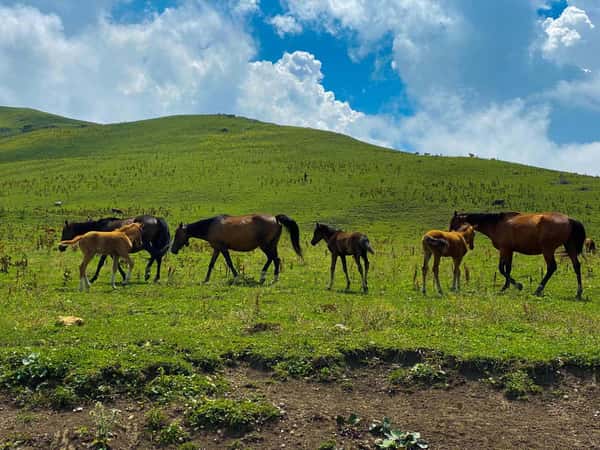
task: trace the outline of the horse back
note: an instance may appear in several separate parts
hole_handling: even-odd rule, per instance
[[[532,214],[520,214],[510,218],[503,224],[499,226],[497,239],[500,248],[505,247],[524,254],[539,254],[545,251],[553,251],[568,240],[571,233],[571,225],[568,216],[560,213],[534,213]]]
[[[255,249],[260,246],[270,243],[281,233],[281,226],[274,216],[257,214],[248,214],[250,215],[232,216],[222,216],[217,218],[211,225],[206,239],[214,246],[224,245],[226,248],[237,251],[250,251]]]
[[[436,250],[427,242],[431,240],[438,241],[444,241],[448,244],[443,249],[442,256],[464,256],[468,250],[466,241],[464,239],[461,233],[454,231],[430,230],[423,236],[422,241],[424,248],[428,248],[432,251]]]
[[[363,243],[367,237],[363,233],[357,232],[346,232],[340,231],[333,235],[328,242],[328,246],[330,250],[343,255],[351,255],[363,253],[366,249],[363,248]]]

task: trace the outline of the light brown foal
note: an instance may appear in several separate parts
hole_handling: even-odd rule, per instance
[[[469,225],[464,225],[459,231],[452,231],[430,230],[422,237],[422,243],[424,255],[424,259],[422,269],[423,282],[422,289],[424,295],[426,292],[426,278],[428,270],[428,264],[432,255],[434,256],[433,271],[435,283],[439,294],[443,293],[440,285],[439,276],[439,266],[441,257],[452,257],[454,262],[452,290],[458,290],[460,287],[460,265],[463,258],[469,250],[474,248],[474,231],[473,227]]]

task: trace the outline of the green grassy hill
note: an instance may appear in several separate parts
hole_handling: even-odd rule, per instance
[[[1,108],[0,167],[0,260],[8,261],[6,273],[0,273],[0,364],[0,379],[11,380],[23,371],[19,357],[34,352],[62,368],[54,377],[74,389],[111,367],[122,382],[132,370],[151,372],[150,367],[206,367],[227,359],[246,358],[270,366],[287,359],[337,363],[349,355],[383,354],[425,348],[463,359],[538,362],[567,361],[596,366],[600,361],[600,288],[595,277],[600,266],[592,256],[583,263],[586,302],[574,302],[575,279],[568,262],[562,260],[542,299],[532,296],[544,265],[542,257],[516,256],[512,274],[526,285],[524,291],[498,294],[497,254],[484,236],[477,236],[475,251],[466,258],[470,276],[461,293],[423,297],[414,285],[420,282],[420,237],[429,228],[447,228],[453,210],[490,210],[493,199],[506,199],[507,209],[526,211],[560,210],[582,221],[593,238],[600,232],[600,179],[475,158],[450,158],[409,154],[369,145],[339,134],[295,127],[284,127],[226,115],[172,117],[112,125],[88,124],[28,110]],[[157,286],[140,281],[145,259],[137,254],[134,285],[111,291],[107,267],[88,295],[77,292],[79,252],[56,253],[56,237],[49,228],[60,230],[63,221],[110,215],[113,207],[132,215],[144,212],[165,216],[171,226],[222,213],[237,214],[253,212],[284,213],[299,221],[306,258],[302,263],[293,254],[287,236],[279,244],[284,261],[281,282],[272,286],[254,286],[265,257],[259,252],[233,256],[249,282],[229,287],[221,259],[209,285],[201,285],[211,253],[201,241],[166,259],[162,283]],[[368,296],[357,295],[359,281],[353,262],[349,266],[354,291],[344,292],[340,266],[334,291],[325,291],[330,261],[325,246],[308,246],[315,219],[367,233],[375,249]],[[72,330],[55,326],[57,315],[83,316],[87,325]],[[444,260],[442,284],[449,288],[451,263]],[[250,332],[256,324],[271,324],[259,332]]]

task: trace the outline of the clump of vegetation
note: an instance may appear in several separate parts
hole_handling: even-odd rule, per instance
[[[184,442],[189,439],[189,435],[183,428],[178,420],[176,420],[159,430],[156,439],[157,443],[162,446],[166,446]]]
[[[120,411],[116,409],[107,409],[101,402],[96,402],[93,409],[89,412],[94,424],[94,439],[91,444],[92,448],[100,450],[106,450],[110,449],[109,443],[113,436],[113,430],[118,424]]]
[[[53,408],[58,409],[65,409],[72,408],[76,404],[79,399],[70,387],[58,386],[49,394],[49,398],[50,404]]]
[[[274,367],[274,371],[275,377],[281,380],[285,380],[289,377],[296,378],[304,378],[313,374],[314,369],[311,363],[307,359],[297,358],[286,360],[277,363]]]
[[[218,399],[205,399],[198,404],[190,407],[186,415],[188,421],[192,426],[212,429],[223,428],[232,433],[243,433],[252,430],[258,425],[277,419],[280,415],[280,411],[273,405],[264,401],[256,400],[237,400],[222,398]]]
[[[369,428],[370,433],[378,437],[375,442],[375,447],[382,449],[394,449],[417,450],[428,449],[429,445],[421,436],[419,432],[406,431],[406,432],[393,429],[390,420],[386,417],[381,421],[374,421]]]
[[[535,384],[535,383],[525,370],[519,370],[506,374],[502,379],[506,396],[513,399],[526,399],[528,394],[535,394],[541,392],[541,387]]]
[[[165,413],[161,410],[157,408],[152,408],[146,413],[145,420],[145,427],[149,430],[154,432],[159,430],[163,428],[167,423],[168,419]]]
[[[196,374],[190,375],[159,375],[146,385],[144,392],[147,396],[156,401],[163,402],[168,402],[180,398],[187,399],[207,395],[213,395],[224,392],[227,387],[226,382],[218,377],[212,376],[204,376]]]
[[[336,442],[332,440],[328,440],[328,441],[323,442],[319,445],[318,450],[335,450],[337,449]]]
[[[448,374],[442,370],[440,366],[425,362],[423,363],[418,363],[408,369],[404,368],[393,370],[389,376],[390,383],[394,385],[409,385],[432,386],[445,385],[448,379]]]

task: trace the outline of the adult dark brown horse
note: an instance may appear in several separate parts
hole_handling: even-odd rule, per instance
[[[529,255],[543,254],[547,265],[547,271],[536,291],[535,295],[541,295],[548,281],[557,268],[554,254],[557,248],[563,244],[572,262],[578,283],[577,298],[581,300],[582,290],[580,263],[577,256],[582,253],[586,235],[584,226],[578,221],[560,213],[549,213],[523,214],[516,212],[492,213],[455,213],[450,222],[450,230],[457,230],[462,225],[467,223],[473,226],[475,230],[484,234],[490,238],[495,248],[499,249],[500,255],[499,270],[506,280],[502,290],[507,289],[512,282],[520,291],[523,286],[510,277],[513,252]]]
[[[356,232],[346,232],[334,228],[324,224],[316,223],[315,229],[311,243],[314,247],[321,239],[325,241],[331,253],[331,258],[330,281],[328,289],[332,289],[337,258],[341,258],[343,270],[345,274],[347,283],[346,290],[350,289],[350,281],[347,270],[346,255],[353,255],[359,272],[361,276],[362,288],[364,292],[368,291],[367,277],[369,268],[369,261],[366,253],[375,254],[366,235]],[[361,256],[364,261],[364,274],[360,260]]]
[[[239,216],[222,215],[202,220],[185,225],[181,223],[177,229],[171,248],[172,253],[177,254],[184,245],[188,247],[190,237],[203,239],[211,245],[213,252],[204,282],[208,282],[213,268],[218,256],[222,254],[235,279],[239,275],[230,258],[229,250],[247,252],[259,248],[267,255],[267,261],[262,270],[260,280],[261,284],[265,281],[266,273],[271,263],[274,262],[274,282],[278,281],[280,269],[280,261],[277,248],[283,225],[290,234],[293,247],[297,255],[302,257],[302,253],[299,239],[299,229],[297,223],[286,215],[281,214],[276,216],[252,214]]]
[[[168,226],[165,220],[162,218],[149,215],[141,215],[139,216],[122,219],[111,217],[98,220],[89,220],[85,222],[70,222],[66,221],[62,231],[61,241],[71,240],[77,236],[84,234],[90,231],[113,231],[125,225],[132,223],[139,223],[143,225],[142,240],[142,245],[134,246],[132,253],[142,250],[148,251],[151,256],[145,270],[145,280],[149,280],[152,263],[157,262],[157,270],[154,282],[160,280],[160,272],[162,259],[167,252],[170,244],[170,235]],[[98,275],[106,259],[107,255],[102,255],[99,261],[95,274],[89,281],[94,282],[98,277]],[[118,268],[121,275],[125,280],[126,275],[120,266]],[[59,246],[59,250],[64,251],[68,246]]]

